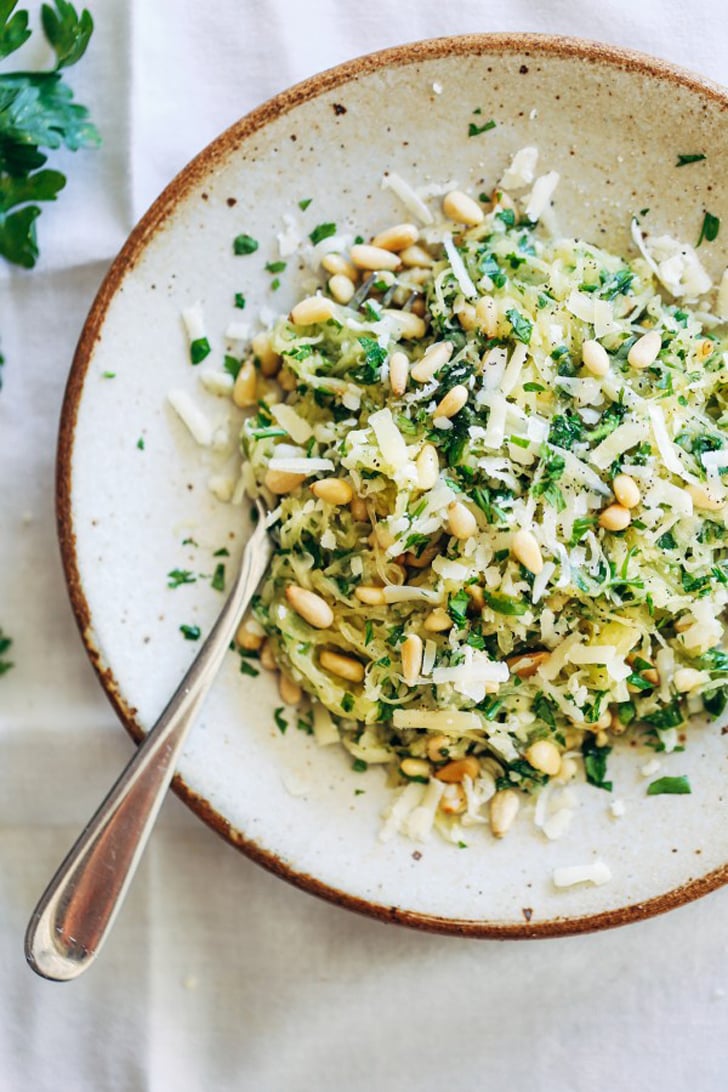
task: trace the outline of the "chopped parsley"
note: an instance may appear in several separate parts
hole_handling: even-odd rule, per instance
[[[234,298],[234,306],[239,309],[244,309],[246,305],[246,300],[245,295],[241,292],[236,292]]]
[[[211,585],[213,589],[222,592],[225,590],[225,563],[218,563],[211,579]]]
[[[512,327],[514,338],[527,346],[530,342],[533,328],[532,322],[514,308],[511,308],[506,311],[506,316]]]
[[[12,662],[6,659],[6,655],[10,648],[13,642],[11,638],[4,633],[2,627],[0,627],[0,675],[5,674],[14,666]]]
[[[367,762],[361,759],[355,758],[352,763],[352,771],[359,773],[366,772],[368,768]]]
[[[137,449],[142,450],[146,449],[145,448],[145,443],[144,438],[141,437],[137,439],[136,444]]]
[[[207,337],[202,337],[193,340],[190,344],[190,360],[193,365],[197,365],[209,355],[211,351],[211,347]]]
[[[647,795],[650,796],[670,794],[691,794],[691,788],[688,777],[684,775],[678,776],[664,776],[650,783],[647,788]]]
[[[697,162],[705,160],[707,156],[703,153],[691,153],[687,154],[678,154],[676,166],[681,167]]]
[[[275,274],[285,271],[287,264],[287,262],[278,260],[280,261],[266,262],[265,267],[266,271]]]
[[[476,136],[493,129],[496,127],[496,123],[494,119],[490,119],[481,126],[476,125],[474,122],[470,122],[468,128],[468,136],[471,137]]]
[[[298,201],[298,205],[301,211],[305,211],[310,205],[312,201],[312,198],[306,198]]]
[[[309,239],[314,246],[325,239],[335,235],[337,228],[335,223],[330,222],[317,225],[309,235]]]
[[[196,625],[181,624],[179,628],[186,640],[193,641],[199,640],[201,633],[200,627]]]
[[[705,211],[704,217],[699,237],[696,246],[700,246],[705,239],[708,242],[712,242],[717,238],[720,227],[720,219],[707,211]]]
[[[248,234],[242,233],[235,237],[233,241],[233,251],[236,256],[242,256],[249,255],[258,250],[259,245],[258,241]]]
[[[283,715],[284,707],[280,706],[274,710],[274,720],[277,727],[281,734],[285,734],[288,727],[288,723]]]
[[[608,791],[612,790],[613,784],[612,780],[606,780],[607,768],[607,759],[612,750],[610,746],[597,746],[594,735],[587,735],[582,744],[582,753],[584,760],[584,768],[587,781],[594,786]]]
[[[187,570],[177,569],[173,569],[167,574],[168,582],[167,586],[171,588],[176,588],[186,584],[191,584],[196,582],[196,576],[191,572]]]

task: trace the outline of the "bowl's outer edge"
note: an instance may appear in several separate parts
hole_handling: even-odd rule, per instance
[[[140,220],[110,267],[91,306],[74,355],[61,408],[56,463],[56,513],[60,552],[72,608],[90,661],[111,704],[131,737],[138,743],[145,735],[136,718],[136,711],[125,700],[110,668],[105,664],[96,645],[91,615],[78,569],[72,511],[72,467],[75,427],[86,374],[109,303],[127,272],[133,268],[149,240],[162,225],[178,203],[220,160],[227,157],[248,137],[293,108],[383,66],[402,66],[453,55],[514,53],[578,58],[584,61],[664,79],[702,95],[724,110],[728,110],[728,91],[717,83],[667,62],[636,51],[584,39],[543,34],[503,33],[440,38],[410,43],[359,57],[309,78],[265,102],[230,127],[200,152],[169,184]],[[627,924],[663,913],[705,895],[728,882],[728,864],[654,898],[593,915],[511,924],[442,918],[375,903],[348,894],[296,870],[243,835],[177,775],[171,784],[175,792],[206,824],[259,865],[297,887],[344,908],[376,919],[441,934],[484,939],[531,939],[581,934]]]

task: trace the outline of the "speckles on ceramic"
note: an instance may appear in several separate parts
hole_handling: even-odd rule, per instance
[[[234,562],[247,532],[246,510],[215,502],[207,482],[222,460],[198,450],[165,402],[171,386],[192,391],[212,420],[236,434],[239,412],[200,389],[197,369],[189,367],[180,311],[200,299],[214,353],[203,366],[222,364],[223,332],[231,321],[252,321],[262,307],[285,311],[297,297],[303,271],[291,260],[275,293],[264,263],[278,258],[276,238],[289,214],[303,237],[324,220],[369,234],[403,218],[402,206],[380,183],[385,171],[396,171],[414,184],[454,182],[476,194],[496,184],[514,151],[528,143],[540,149],[540,169],[561,172],[553,211],[560,229],[626,251],[630,214],[646,207],[645,229],[696,239],[705,208],[728,223],[726,95],[721,89],[652,59],[589,43],[544,37],[495,35],[418,43],[359,60],[322,74],[263,105],[224,134],[175,179],[132,234],[99,291],[80,341],[68,385],[59,443],[58,480],[59,535],[71,597],[89,654],[115,707],[136,739],[156,718],[196,649],[178,631],[183,622],[208,630],[222,602],[209,583],[215,551],[225,545]],[[635,920],[702,894],[728,878],[728,831],[714,820],[724,798],[725,741],[716,731],[694,729],[679,771],[690,774],[693,796],[647,798],[633,755],[618,754],[610,772],[627,807],[623,819],[610,816],[608,796],[587,786],[577,788],[579,819],[561,843],[543,841],[526,813],[501,843],[479,828],[469,831],[467,851],[435,841],[422,846],[377,840],[381,811],[390,798],[379,770],[355,775],[340,748],[318,748],[291,724],[284,736],[273,726],[272,709],[280,703],[271,676],[245,677],[231,654],[185,750],[174,786],[200,817],[259,863],[314,893],[385,920],[462,935],[525,937],[579,932]],[[555,866],[590,863],[598,857],[611,866],[612,883],[556,892],[550,880]],[[231,240],[242,231],[254,235],[261,247],[248,257],[234,257]],[[714,276],[723,271],[722,237],[700,254]],[[170,589],[165,575],[176,566],[194,573],[195,583]],[[708,159],[675,173],[677,154],[706,150]],[[496,128],[468,138],[468,123],[493,117]],[[234,294],[243,291],[248,301],[244,313],[233,309]]]

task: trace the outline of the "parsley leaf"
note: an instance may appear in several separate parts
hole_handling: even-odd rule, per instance
[[[4,674],[14,666],[13,663],[5,659],[5,655],[12,645],[12,639],[6,635],[0,626],[0,675]]]
[[[587,736],[582,743],[582,752],[584,759],[584,766],[586,778],[590,784],[608,791],[612,791],[613,783],[606,780],[607,766],[607,759],[612,750],[610,746],[601,747],[597,745],[593,736]]]
[[[186,640],[195,641],[199,640],[201,633],[200,627],[194,625],[182,624],[179,628]]]
[[[647,795],[650,796],[668,794],[690,794],[692,790],[687,776],[683,775],[679,776],[666,776],[651,782],[647,788]]]
[[[309,235],[309,239],[314,246],[321,241],[334,235],[337,229],[334,222],[318,224]]]
[[[167,586],[171,588],[176,588],[186,584],[191,584],[197,581],[194,574],[187,570],[173,569],[167,574],[168,582]]]
[[[468,135],[470,137],[476,136],[491,130],[496,127],[496,123],[494,119],[490,119],[481,126],[477,126],[474,122],[469,122]]]
[[[258,241],[248,234],[242,233],[235,237],[233,241],[233,251],[236,256],[245,256],[253,253],[258,249],[259,245]]]
[[[511,308],[506,311],[506,316],[510,323],[512,328],[514,337],[524,344],[530,344],[533,326],[529,319],[522,315],[515,308]]]
[[[695,153],[691,154],[678,154],[676,166],[678,167],[682,167],[689,164],[701,161],[706,159],[706,155],[703,153]]]
[[[707,211],[705,211],[704,217],[699,237],[696,246],[700,246],[705,238],[709,242],[713,242],[718,236],[720,225],[720,219]]]
[[[274,709],[274,719],[277,727],[281,734],[285,734],[288,726],[288,723],[283,715],[284,706]]]

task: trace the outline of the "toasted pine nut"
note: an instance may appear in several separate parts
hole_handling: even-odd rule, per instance
[[[349,303],[355,293],[356,289],[354,282],[349,277],[344,274],[335,274],[328,280],[328,288],[333,298],[340,304],[345,305]]]
[[[391,270],[397,269],[401,264],[399,256],[386,249],[377,246],[362,244],[355,244],[350,250],[351,261],[357,268],[370,271]]]
[[[410,340],[416,340],[424,337],[426,330],[426,323],[420,316],[409,311],[394,309],[384,308],[381,314],[395,321],[396,335],[399,339]]]
[[[605,730],[601,730],[596,732],[594,739],[595,742],[598,747],[603,747],[607,745],[608,741],[608,736]]]
[[[680,693],[687,693],[701,685],[705,677],[703,672],[693,668],[683,667],[676,670],[673,676],[673,683],[676,689]]]
[[[478,324],[475,309],[472,304],[466,303],[462,305],[457,313],[458,320],[462,329],[466,331],[471,331],[475,329]]]
[[[265,639],[264,634],[260,632],[260,628],[257,622],[251,618],[247,618],[242,621],[237,629],[235,639],[238,646],[246,651],[259,651],[263,645]]]
[[[476,757],[468,756],[467,757],[447,763],[446,765],[437,770],[435,775],[437,779],[449,783],[461,783],[466,776],[474,780],[477,776],[480,769],[480,765]]]
[[[336,313],[335,305],[332,300],[320,295],[316,295],[302,299],[294,306],[290,314],[290,319],[293,324],[306,326],[325,322],[331,319]]]
[[[453,622],[450,616],[444,608],[438,607],[429,613],[424,620],[423,625],[424,629],[429,632],[444,632],[452,628]]]
[[[365,672],[362,663],[353,657],[325,649],[320,652],[319,659],[320,666],[332,674],[352,682],[358,683],[363,680]]]
[[[438,479],[440,470],[438,453],[434,445],[426,443],[420,451],[415,461],[417,473],[417,482],[419,490],[426,491],[432,489]]]
[[[477,529],[477,522],[474,515],[462,502],[455,501],[448,504],[448,523],[451,534],[456,538],[462,541],[466,540],[473,536]]]
[[[281,698],[286,704],[294,706],[298,705],[302,698],[302,690],[299,684],[282,672],[279,678],[279,693]]]
[[[333,624],[334,616],[330,605],[318,594],[294,584],[286,586],[285,594],[288,601],[293,610],[312,626],[319,629],[327,629]]]
[[[428,762],[422,759],[407,757],[400,762],[400,771],[407,777],[429,778],[431,775],[431,768]]]
[[[291,391],[295,390],[298,384],[298,380],[294,372],[289,367],[281,367],[278,373],[278,383],[284,391]]]
[[[432,379],[437,371],[449,361],[453,351],[453,344],[448,341],[434,343],[428,347],[423,356],[411,369],[411,375],[417,382],[426,383]]]
[[[471,584],[466,586],[465,590],[476,610],[482,610],[485,605],[483,590],[478,584]]]
[[[680,633],[684,632],[691,627],[695,623],[694,619],[690,614],[686,614],[675,620],[673,624],[676,632]]]
[[[562,756],[558,772],[558,780],[564,783],[574,779],[578,771],[577,764],[573,757]]]
[[[627,361],[633,368],[642,369],[649,367],[656,360],[661,348],[661,334],[656,330],[650,330],[639,338],[632,346],[628,352]]]
[[[525,756],[530,765],[535,769],[550,776],[556,775],[559,771],[561,764],[561,755],[557,746],[552,742],[546,739],[540,739],[531,744],[525,752]]]
[[[481,329],[485,333],[487,337],[494,337],[497,331],[497,325],[498,315],[496,302],[491,296],[485,296],[479,298],[475,306],[476,318]]]
[[[718,511],[724,507],[725,502],[720,500],[711,494],[705,486],[693,484],[689,484],[686,488],[693,501],[694,506],[700,509]]]
[[[699,362],[703,362],[709,358],[716,350],[716,343],[708,339],[703,339],[698,345],[696,351],[696,356]]]
[[[273,493],[277,495],[284,495],[293,491],[305,481],[305,475],[302,475],[284,471],[268,469],[265,476],[264,481],[265,486]]]
[[[464,407],[468,400],[469,394],[468,388],[461,384],[452,387],[442,399],[436,407],[433,414],[435,418],[439,417],[452,418]]]
[[[609,729],[612,735],[622,735],[627,729],[628,725],[623,723],[620,719],[617,710],[610,713],[610,724]]]
[[[532,532],[524,529],[520,529],[514,534],[511,545],[511,551],[516,559],[530,572],[537,576],[543,570],[544,562],[538,542]]]
[[[422,552],[418,555],[412,552],[406,552],[405,557],[407,566],[416,569],[423,569],[429,567],[435,556],[439,555],[440,549],[438,542],[434,542],[426,546]]]
[[[354,496],[349,506],[353,519],[358,522],[367,522],[369,517],[366,503],[362,497]]]
[[[275,657],[273,643],[269,640],[265,640],[260,650],[259,659],[260,664],[265,670],[272,671],[277,670],[277,662]]]
[[[257,400],[256,396],[257,376],[253,360],[247,360],[241,367],[233,385],[232,398],[236,406],[244,408],[254,405]]]
[[[621,531],[627,528],[631,521],[631,513],[629,509],[620,504],[612,504],[602,511],[598,519],[599,526],[608,531]]]
[[[265,332],[261,332],[254,336],[251,342],[251,346],[254,356],[259,360],[261,372],[264,376],[269,377],[276,375],[280,368],[281,364],[281,358],[272,348],[270,342],[270,335]]]
[[[632,509],[640,503],[641,497],[640,489],[634,478],[626,474],[618,474],[614,479],[612,484],[613,490],[619,504],[628,509]]]
[[[450,192],[444,197],[442,206],[444,214],[453,221],[469,226],[479,225],[484,220],[484,212],[478,203],[466,194],[456,190]]]
[[[401,645],[402,672],[405,683],[409,687],[415,686],[421,669],[423,654],[423,642],[418,635],[410,634]]]
[[[550,651],[542,650],[510,657],[506,661],[511,673],[518,676],[523,679],[531,677],[535,675],[541,665],[547,662],[551,655]]]
[[[610,366],[608,353],[598,340],[586,340],[582,346],[582,360],[586,369],[594,376],[601,377],[607,374]]]
[[[321,262],[323,269],[333,276],[340,275],[348,277],[352,282],[356,282],[358,278],[358,272],[355,266],[342,255],[337,253],[329,253],[323,257]]]
[[[467,804],[467,799],[461,786],[457,783],[448,783],[446,789],[443,793],[440,799],[439,808],[443,813],[451,815],[461,814],[466,810]]]
[[[448,736],[442,734],[438,734],[430,737],[427,743],[427,753],[431,761],[439,763],[448,757],[451,740]]]
[[[395,252],[399,252],[415,244],[419,237],[419,229],[411,223],[400,223],[377,234],[372,241],[372,246]]]
[[[520,804],[518,793],[512,789],[502,789],[495,793],[490,802],[489,818],[491,830],[494,836],[499,838],[505,835],[514,821],[519,810]]]
[[[432,256],[422,247],[417,245],[413,245],[407,247],[400,252],[400,258],[404,266],[411,268],[430,268],[434,263]]]
[[[311,492],[319,499],[336,506],[349,504],[353,498],[353,490],[351,484],[340,478],[332,477],[318,480],[310,486]]]
[[[384,605],[386,601],[383,587],[371,585],[360,585],[354,589],[354,596],[361,602],[368,605],[377,606]]]
[[[389,361],[389,377],[391,390],[396,397],[401,397],[404,393],[406,389],[409,372],[409,362],[407,357],[402,351],[396,351],[392,355]]]

